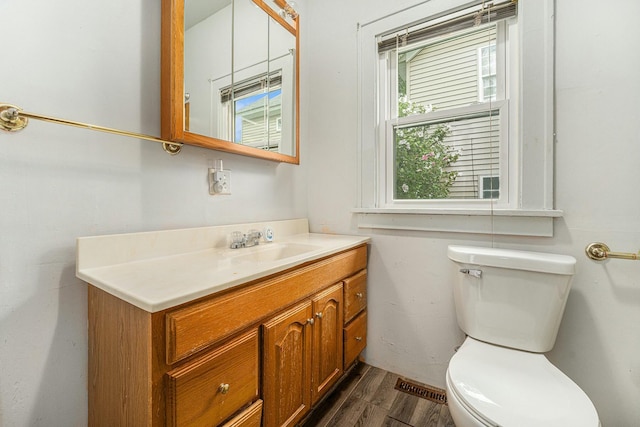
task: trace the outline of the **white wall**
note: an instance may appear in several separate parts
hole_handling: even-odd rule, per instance
[[[27,129],[15,134],[0,132],[0,427],[47,426],[85,426],[87,414],[87,322],[86,285],[75,277],[75,238],[81,236],[190,227],[307,216],[306,191],[306,167],[275,163],[186,146],[178,156],[168,156],[158,144],[32,120]],[[26,111],[155,135],[160,134],[160,2],[155,0],[118,0],[106,2],[89,2],[77,0],[0,1],[0,24],[3,39],[0,66],[0,102],[18,105]],[[209,196],[205,174],[215,159],[223,159],[225,167],[231,169],[232,196]]]
[[[640,93],[640,54],[640,28],[637,24],[640,6],[636,0],[620,0],[612,12],[593,1],[557,0],[556,114],[557,128],[556,163],[556,207],[564,211],[564,216],[556,221],[554,238],[494,238],[497,246],[571,254],[578,260],[578,270],[555,348],[548,357],[584,389],[596,405],[604,426],[636,426],[640,421],[640,267],[640,263],[615,259],[600,265],[584,256],[584,246],[593,241],[604,241],[614,250],[635,252],[640,248],[640,200],[636,187],[640,181],[640,113],[637,104]],[[303,110],[310,119],[305,130],[309,164],[309,219],[313,230],[346,233],[360,232],[350,211],[355,205],[357,197],[357,76],[356,25],[422,1],[355,0],[347,2],[335,0],[308,0],[307,16],[302,23]],[[456,324],[450,284],[454,276],[445,252],[448,244],[490,244],[489,236],[437,233],[411,233],[373,232],[369,266],[369,334],[366,355],[370,363],[443,388],[446,364],[463,337]]]

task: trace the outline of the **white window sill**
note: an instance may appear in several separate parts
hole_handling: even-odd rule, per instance
[[[356,208],[351,211],[357,215],[358,228],[419,231],[431,231],[482,234],[526,236],[553,237],[553,218],[562,217],[563,212],[559,210],[494,209],[438,208]]]

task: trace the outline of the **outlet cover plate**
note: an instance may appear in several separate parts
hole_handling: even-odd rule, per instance
[[[231,195],[230,180],[230,170],[223,170],[219,171],[210,167],[209,172],[209,193],[212,195]]]

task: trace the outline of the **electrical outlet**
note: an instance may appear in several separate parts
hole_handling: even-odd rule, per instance
[[[209,168],[209,191],[211,195],[231,195],[230,180],[230,170],[218,170],[213,168]]]

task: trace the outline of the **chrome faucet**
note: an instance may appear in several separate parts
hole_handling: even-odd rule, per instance
[[[231,237],[231,241],[230,248],[235,249],[246,247],[250,247],[258,245],[263,234],[259,231],[253,229],[244,234],[238,231],[232,233]]]
[[[262,233],[260,231],[256,230],[249,230],[246,236],[246,242],[245,247],[249,247],[258,245],[260,242],[260,238],[262,237]]]

